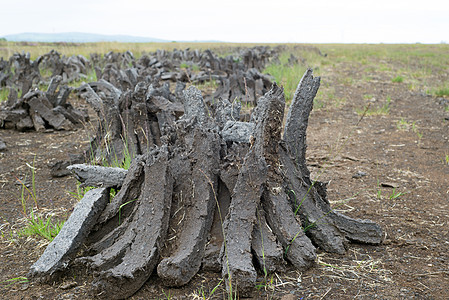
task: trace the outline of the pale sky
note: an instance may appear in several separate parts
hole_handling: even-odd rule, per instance
[[[156,1],[146,0],[0,0],[0,36],[26,32],[54,33],[67,32],[82,32],[104,34],[121,34],[173,40],[216,40],[230,42],[274,42],[325,43],[432,43],[449,42],[449,0],[410,0],[406,1],[384,0],[332,0],[299,0],[295,1],[283,0],[260,0],[256,1],[232,0],[213,1],[199,0],[162,0]]]

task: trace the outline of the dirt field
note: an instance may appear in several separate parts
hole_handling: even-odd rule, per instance
[[[448,82],[448,74],[432,65],[417,65],[415,69],[431,69],[427,78],[412,77],[409,69],[405,73],[403,82],[391,81],[405,65],[402,60],[366,56],[369,64],[342,59],[334,54],[328,45],[328,58],[315,73],[322,76],[322,88],[310,118],[308,133],[308,162],[313,178],[329,182],[329,199],[338,210],[352,217],[371,219],[382,226],[385,236],[383,244],[376,246],[351,244],[345,255],[320,253],[316,266],[304,273],[289,269],[282,273],[271,275],[266,282],[260,275],[261,285],[256,288],[253,299],[449,299],[449,294],[449,144],[449,97],[432,96],[422,87],[428,78],[441,82]],[[37,195],[41,213],[55,214],[55,218],[66,219],[77,200],[68,193],[76,191],[76,180],[70,177],[51,178],[47,164],[81,150],[88,141],[89,128],[72,132],[24,133],[8,130],[0,130],[0,137],[7,143],[7,150],[0,153],[0,223],[2,234],[0,246],[0,299],[86,299],[87,283],[80,278],[69,278],[55,286],[32,283],[13,283],[4,281],[24,276],[45,249],[45,241],[36,237],[16,237],[25,222],[20,199],[21,186],[17,179],[30,181],[30,166],[35,158]],[[202,272],[187,286],[176,289],[161,286],[154,275],[132,299],[227,299],[220,274]],[[78,100],[72,100],[77,105],[84,105]],[[218,288],[209,296],[217,284]]]

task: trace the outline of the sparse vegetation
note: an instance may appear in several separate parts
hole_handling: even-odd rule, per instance
[[[200,90],[205,91],[214,91],[218,86],[218,82],[215,80],[209,80],[211,81],[206,81],[192,84]]]
[[[167,292],[166,293],[163,289],[162,291],[164,295],[166,300],[171,300],[172,298],[171,292],[170,290]]]
[[[85,187],[81,187],[81,183],[77,181],[76,188],[75,192],[68,192],[70,195],[78,201],[80,201],[88,191],[95,188],[96,187],[89,187],[91,186]]]
[[[0,88],[0,103],[7,100],[9,95],[9,89],[6,87],[2,88]]]
[[[124,203],[119,206],[118,217],[118,225],[122,224],[121,223],[121,214],[122,208],[131,203],[137,200],[138,199],[134,199],[129,201],[128,201]]]
[[[300,79],[300,75],[299,77],[298,74],[303,74],[307,67],[298,63],[294,63],[293,65],[288,65],[288,60],[290,57],[290,53],[285,52],[280,55],[280,63],[273,63],[269,65],[265,68],[264,73],[268,73],[274,77],[276,82],[280,84],[284,87],[284,91],[287,103],[290,103],[293,97],[293,95]]]
[[[63,225],[64,221],[58,221],[53,223],[51,214],[44,216],[41,214],[37,213],[39,209],[37,193],[36,192],[36,170],[34,160],[32,165],[25,163],[31,170],[31,189],[29,188],[25,177],[24,181],[17,179],[22,186],[20,199],[22,208],[22,212],[26,219],[25,227],[18,232],[18,236],[39,236],[48,240],[51,241],[56,237]],[[33,200],[36,212],[31,208],[29,215],[27,212],[27,203],[30,198]]]
[[[319,90],[315,99],[314,100],[314,109],[318,110],[321,109],[325,108],[327,109],[333,107],[337,109],[341,108],[346,102],[346,98],[336,96],[333,88],[328,88],[324,87],[323,91]]]
[[[127,137],[121,136],[121,141],[123,144],[123,158],[119,159],[117,153],[113,152],[115,150],[109,150],[114,148],[107,142],[106,148],[108,152],[112,152],[111,158],[110,162],[103,152],[101,155],[97,156],[95,154],[92,150],[92,147],[90,150],[90,163],[93,165],[99,165],[107,167],[113,167],[125,169],[129,169],[131,162],[133,158],[129,152],[128,141]]]
[[[183,61],[180,65],[180,68],[183,69],[191,69],[192,71],[197,72],[201,69],[200,68],[197,64],[195,64],[184,62]]]
[[[397,199],[402,196],[405,195],[405,192],[397,192],[395,187],[394,189],[393,187],[393,190],[389,197],[390,200],[394,200]]]
[[[397,128],[400,130],[407,130],[409,127],[409,125],[407,121],[403,118],[400,119],[402,120],[399,120],[397,124]]]
[[[417,136],[420,141],[423,135],[418,129],[418,126],[416,125],[416,121],[412,122],[408,122],[403,118],[397,122],[397,128],[402,131],[410,131],[410,130],[417,135]]]
[[[401,76],[397,76],[393,78],[392,81],[394,83],[402,83],[404,80],[405,79]]]
[[[439,88],[435,91],[435,95],[440,97],[449,96],[449,87],[442,87],[440,88]]]
[[[40,56],[45,54],[53,49],[66,56],[76,55],[80,54],[86,57],[89,57],[91,53],[97,53],[104,54],[111,51],[118,52],[132,51],[135,57],[139,57],[146,52],[154,52],[157,50],[167,50],[192,48],[204,50],[207,49],[211,49],[219,47],[220,45],[216,43],[198,43],[178,42],[156,43],[129,43],[107,42],[85,43],[29,43],[5,41],[3,45],[4,47],[0,49],[0,57],[8,57],[17,52],[30,52],[33,60]],[[229,44],[229,47],[235,48],[240,47],[251,47],[259,44],[234,43],[236,44]]]
[[[203,286],[200,287],[190,294],[188,295],[189,299],[198,300],[207,300],[212,299],[213,296],[221,285],[222,285],[224,278],[221,278],[221,279],[213,289],[209,291]],[[232,300],[232,297],[228,297],[229,300]]]
[[[356,112],[360,115],[373,116],[384,115],[388,115],[390,111],[391,96],[387,96],[386,103],[381,106],[376,107],[372,108],[370,104],[366,106],[362,109],[356,109]]]
[[[29,282],[28,278],[26,277],[15,277],[17,278],[13,278],[0,282],[1,285],[3,285],[2,288],[6,288],[12,285],[17,284],[25,283]]]
[[[35,181],[36,177],[36,169],[34,165],[35,159],[32,166],[27,163],[26,164],[31,170],[31,190],[29,189],[29,185],[26,180],[26,175],[24,181],[21,180],[17,178],[17,179],[21,186],[21,188],[22,186],[20,199],[22,207],[22,212],[25,217],[27,217],[27,202],[30,198],[33,200],[36,209],[39,209],[38,200],[37,202],[36,185]]]
[[[363,98],[366,100],[370,100],[374,98],[375,97],[371,94],[367,94],[363,95]]]
[[[53,222],[51,214],[45,217],[40,215],[35,215],[32,209],[29,217],[28,217],[26,226],[19,232],[19,236],[39,236],[51,242],[58,234],[62,227],[65,221],[59,221]]]
[[[265,276],[263,281],[260,283],[256,285],[256,289],[263,289],[266,291],[274,291],[275,287],[274,286],[274,275],[272,274],[269,276]]]
[[[94,69],[90,69],[88,73],[87,72],[87,77],[83,79],[84,78],[80,78],[80,79],[69,83],[68,85],[75,88],[80,87],[82,84],[90,82],[94,82],[97,81],[97,77],[96,73]]]
[[[416,134],[419,140],[421,140],[421,139],[423,135],[418,129],[418,126],[416,125],[416,121],[412,123],[411,126],[412,131]]]

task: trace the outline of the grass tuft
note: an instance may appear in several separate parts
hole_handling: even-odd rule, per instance
[[[409,127],[409,125],[407,121],[403,118],[400,118],[402,119],[398,121],[396,126],[397,126],[398,129],[402,131],[405,130],[407,130]]]
[[[7,100],[10,92],[9,89],[10,88],[3,87],[5,88],[0,88],[0,103]]]
[[[405,79],[401,76],[397,76],[391,80],[393,81],[391,82],[396,83],[402,83],[404,80]]]
[[[167,291],[169,292],[167,294],[162,288],[162,293],[164,294],[165,298],[165,299],[170,300],[174,298],[172,298],[173,296],[171,295],[171,291]]]
[[[441,97],[445,96],[449,96],[449,87],[444,87],[440,88],[435,91],[435,95]]]
[[[121,223],[121,211],[123,207],[131,203],[132,203],[138,199],[134,199],[129,201],[128,201],[124,203],[119,206],[118,222],[119,226]]]
[[[97,81],[97,76],[95,71],[93,68],[89,70],[87,76],[84,78],[80,78],[68,84],[72,87],[77,88],[84,84],[85,83],[89,82],[93,82]]]
[[[34,214],[33,210],[31,210],[30,216],[29,216],[26,227],[19,232],[19,236],[32,236],[36,235],[44,238],[51,242],[57,236],[61,229],[65,221],[61,221],[53,223],[51,215],[46,218]]]
[[[21,181],[18,177],[17,179],[21,185],[22,186],[20,199],[22,207],[22,212],[25,217],[27,217],[27,210],[26,206],[28,198],[32,198],[33,201],[35,205],[36,209],[39,209],[38,201],[37,200],[36,185],[35,181],[36,177],[36,169],[34,166],[35,158],[32,165],[26,164],[31,170],[31,191],[30,189],[26,184],[26,175],[24,181]],[[26,191],[27,193],[24,192]]]
[[[406,194],[405,192],[396,192],[396,188],[394,188],[391,195],[389,197],[390,200],[393,200],[398,198]]]
[[[77,182],[76,187],[76,191],[74,192],[68,192],[70,195],[78,201],[80,201],[88,191],[95,188],[95,187],[90,186],[86,187],[81,187],[81,183],[79,182]]]
[[[31,190],[24,182],[19,179],[17,179],[20,183],[22,187],[20,199],[22,207],[22,212],[27,220],[27,222],[24,228],[18,232],[18,236],[35,236],[33,235],[41,236],[51,242],[54,238],[59,232],[62,227],[64,222],[60,222],[52,223],[51,216],[45,217],[38,214],[35,214],[33,208],[31,210],[28,216],[27,209],[27,202],[30,198],[33,200],[36,211],[39,210],[38,199],[36,191],[36,182],[35,184],[36,175],[35,158],[32,165],[25,163],[31,170]],[[25,179],[26,182],[26,176]]]
[[[224,278],[221,278],[220,280],[214,288],[209,292],[207,292],[203,286],[202,286],[195,291],[188,295],[188,299],[197,300],[207,300],[212,299],[212,298],[214,294],[224,281]]]
[[[202,91],[207,91],[212,92],[216,90],[218,88],[219,84],[216,80],[207,80],[209,81],[199,82],[195,82],[193,85]]]
[[[7,279],[7,280],[0,282],[1,285],[6,284],[1,288],[6,288],[14,284],[26,283],[30,281],[29,280],[27,277],[17,277],[15,278]]]

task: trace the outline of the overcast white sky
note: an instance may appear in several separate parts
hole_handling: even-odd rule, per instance
[[[157,38],[171,40],[217,40],[231,42],[290,42],[313,43],[431,43],[449,42],[449,0],[410,0],[406,1],[384,0],[307,0],[261,0],[255,1],[233,0],[212,1],[202,0],[124,0],[0,0],[0,36],[11,34],[27,32],[58,33],[63,32],[83,32],[105,34],[122,34]]]

